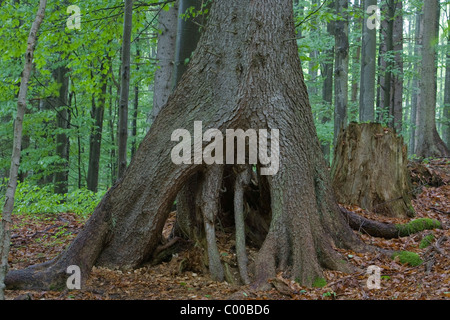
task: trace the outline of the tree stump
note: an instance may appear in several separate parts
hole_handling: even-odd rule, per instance
[[[407,149],[402,137],[397,135],[392,129],[383,128],[381,124],[370,123],[364,124],[351,123],[346,130],[341,132],[335,149],[334,160],[332,168],[332,179],[337,201],[343,204],[356,205],[375,213],[391,217],[414,217],[414,210],[411,204],[412,194],[412,186],[407,167]]]

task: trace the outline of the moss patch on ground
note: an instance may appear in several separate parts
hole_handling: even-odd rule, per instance
[[[430,230],[438,228],[441,228],[441,224],[439,221],[427,218],[419,218],[421,219],[417,219],[405,224],[397,224],[396,227],[401,237],[402,236],[408,236],[412,234],[417,233],[424,230]]]
[[[423,261],[418,254],[413,252],[407,251],[399,251],[401,252],[397,252],[392,255],[392,259],[394,259],[398,257],[400,263],[405,264],[407,264],[411,266],[417,266],[423,263]]]

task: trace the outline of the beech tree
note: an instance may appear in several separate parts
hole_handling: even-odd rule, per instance
[[[135,268],[151,260],[155,253],[169,243],[161,234],[176,195],[194,174],[200,176],[195,187],[195,216],[189,217],[191,225],[198,226],[209,261],[209,269],[213,276],[220,276],[220,257],[214,247],[214,223],[216,215],[220,213],[220,200],[231,198],[232,214],[236,215],[236,231],[241,237],[242,203],[249,201],[240,187],[250,183],[245,171],[246,165],[196,163],[192,161],[179,165],[172,162],[171,153],[176,143],[171,140],[172,133],[180,127],[192,132],[195,121],[202,121],[203,130],[216,129],[223,133],[228,129],[279,130],[279,171],[273,175],[263,175],[264,163],[259,162],[251,171],[259,188],[252,224],[246,220],[248,230],[260,235],[262,240],[255,262],[255,273],[250,277],[255,285],[263,285],[279,271],[284,271],[303,285],[312,285],[315,279],[322,276],[323,268],[345,271],[351,271],[336,248],[341,247],[358,251],[366,249],[364,243],[353,233],[334,198],[326,163],[320,148],[298,54],[291,0],[218,0],[213,2],[208,21],[187,69],[177,86],[160,112],[124,174],[108,191],[82,230],[66,250],[53,260],[21,270],[10,271],[5,282],[9,288],[52,288],[65,286],[68,265],[79,265],[84,282],[94,264],[112,268]],[[244,255],[239,258],[241,276],[246,272]],[[259,222],[266,218],[270,219],[265,230]],[[225,184],[230,185],[231,178],[235,187],[224,188]],[[200,147],[191,142],[190,149]],[[273,145],[275,137],[271,136],[269,142]],[[202,149],[210,144],[203,141]],[[243,249],[241,241],[238,250]]]
[[[423,58],[420,83],[421,95],[421,102],[418,106],[417,113],[417,124],[416,135],[417,137],[416,154],[421,157],[426,157],[447,156],[450,154],[449,150],[438,134],[436,127],[437,80],[436,51],[436,47],[438,43],[438,16],[439,0],[424,1],[423,12],[423,47],[422,52]]]

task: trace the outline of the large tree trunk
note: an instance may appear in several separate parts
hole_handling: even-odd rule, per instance
[[[436,128],[436,118],[437,86],[436,46],[438,43],[438,16],[439,0],[430,0],[424,2],[424,21],[422,58],[422,68],[420,84],[422,103],[418,104],[417,117],[417,137],[416,154],[421,157],[430,157],[449,156],[450,152],[446,145],[440,138]]]
[[[373,212],[389,216],[398,217],[413,216],[414,212],[411,205],[412,187],[407,166],[407,149],[403,142],[403,138],[398,136],[390,130],[383,127],[379,124],[360,124],[352,123],[340,136],[336,147],[332,172],[333,185],[336,193],[336,198],[341,204],[356,205]]]
[[[351,230],[334,199],[329,176],[316,133],[295,41],[292,2],[288,0],[219,0],[213,2],[209,19],[196,51],[185,74],[143,141],[125,174],[107,193],[82,231],[63,254],[48,264],[8,273],[7,283],[11,288],[36,287],[47,288],[51,285],[64,285],[65,269],[72,264],[80,266],[84,280],[93,264],[110,267],[133,268],[150,259],[162,240],[162,229],[177,193],[194,174],[199,173],[204,177],[195,188],[201,192],[199,209],[203,212],[203,220],[208,238],[213,236],[213,219],[218,203],[204,200],[227,195],[215,179],[226,176],[220,164],[208,165],[194,162],[178,165],[171,160],[172,148],[177,144],[170,141],[174,130],[184,128],[192,132],[195,121],[202,121],[203,131],[214,127],[224,133],[226,129],[256,129],[279,130],[279,171],[273,175],[261,175],[262,163],[258,165],[258,176],[268,191],[263,201],[270,199],[271,224],[256,259],[256,275],[252,280],[257,284],[263,284],[279,270],[288,272],[292,278],[310,286],[316,278],[322,276],[323,268],[350,271],[335,248],[344,247],[359,250],[365,247]],[[214,248],[208,248],[210,263],[217,269],[213,273],[220,276],[220,270]],[[271,139],[271,149],[277,141],[275,134]],[[191,149],[199,146],[190,142]],[[272,151],[272,158],[278,154]]]

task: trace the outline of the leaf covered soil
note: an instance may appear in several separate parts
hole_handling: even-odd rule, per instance
[[[271,280],[272,289],[267,291],[256,291],[233,280],[238,278],[234,236],[229,230],[218,230],[218,245],[222,261],[228,268],[230,276],[227,282],[217,282],[212,280],[201,265],[202,252],[196,245],[174,254],[171,260],[154,266],[148,265],[136,270],[111,270],[98,267],[94,267],[87,283],[81,290],[49,291],[6,291],[6,299],[61,300],[147,300],[187,300],[258,299],[281,300],[315,300],[326,299],[349,300],[379,299],[386,300],[438,300],[450,298],[450,234],[449,230],[450,220],[450,177],[448,160],[436,160],[427,164],[428,169],[441,176],[443,183],[437,187],[433,187],[415,179],[416,196],[412,203],[416,213],[414,219],[397,219],[381,217],[354,206],[346,206],[346,208],[368,218],[388,223],[403,224],[419,218],[435,219],[441,222],[442,229],[426,230],[409,236],[396,239],[375,238],[355,231],[368,244],[382,248],[402,252],[413,252],[415,258],[420,258],[421,263],[412,265],[400,259],[401,255],[390,256],[375,252],[361,253],[337,249],[342,253],[342,257],[355,267],[355,272],[351,274],[333,271],[324,271],[324,278],[317,281],[318,285],[314,288],[303,287],[281,273]],[[51,215],[14,215],[14,228],[12,232],[12,244],[9,261],[11,269],[18,269],[46,261],[58,255],[75,237],[82,228],[85,220],[76,214],[64,213]],[[370,274],[366,273],[370,265],[381,268],[380,289],[369,289],[367,285]],[[166,223],[164,236],[169,234],[175,220],[174,211]],[[254,247],[248,247],[250,269],[257,251]]]

